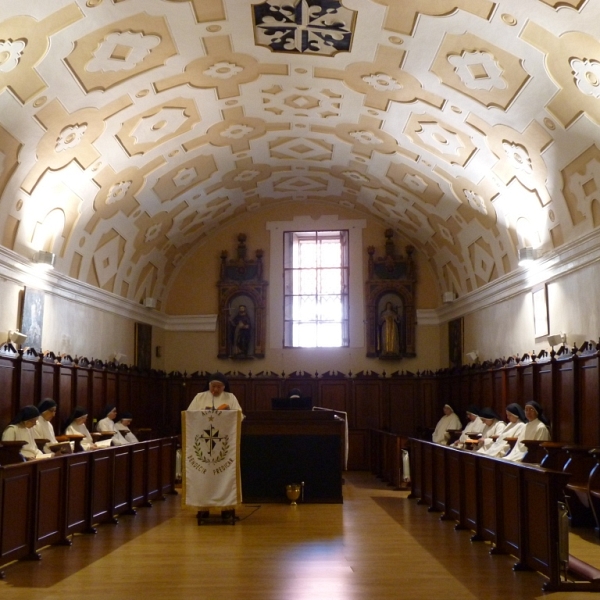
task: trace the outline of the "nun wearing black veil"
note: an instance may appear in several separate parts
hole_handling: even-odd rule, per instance
[[[97,432],[114,433],[113,437],[110,441],[112,446],[119,446],[128,444],[127,440],[121,434],[116,427],[115,421],[117,417],[117,410],[116,406],[111,404],[105,407],[97,424]]]
[[[58,444],[51,421],[56,414],[57,408],[57,404],[53,399],[47,398],[42,400],[37,407],[40,415],[33,429],[34,439],[44,439],[48,440],[44,446],[43,451],[46,455],[51,453],[50,446]]]
[[[521,442],[524,440],[539,440],[546,441],[550,440],[550,433],[547,426],[549,423],[544,415],[541,405],[534,401],[528,401],[525,406],[525,415],[528,421],[518,437],[514,447],[505,459],[510,461],[521,462],[527,453],[527,446]]]
[[[468,433],[477,433],[481,434],[485,426],[485,425],[479,416],[480,409],[474,405],[469,405],[466,410],[466,414],[468,420],[467,424],[463,430],[461,436],[452,445],[459,448],[464,448],[466,441],[469,437]]]
[[[85,423],[89,412],[84,407],[76,407],[65,423],[65,433],[68,435],[83,435],[84,437],[81,443],[83,450],[89,450],[95,449],[98,447],[95,443]],[[104,444],[106,447],[111,442],[108,439],[108,443]]]
[[[133,419],[133,415],[129,412],[122,412],[124,413],[119,413],[115,421],[115,427],[121,436],[125,439],[126,443],[138,443],[139,441],[135,434],[131,431],[130,426]]]
[[[39,411],[34,405],[29,405],[22,408],[4,431],[2,435],[2,441],[23,441],[27,443],[20,450],[21,455],[27,460],[32,460],[48,458],[52,457],[52,454],[44,454],[37,446],[32,428],[36,425],[37,420],[40,415]]]
[[[188,411],[203,410],[237,410],[241,411],[242,409],[235,395],[229,391],[229,387],[227,379],[220,373],[215,373],[209,376],[208,387],[206,391],[197,394],[193,399],[188,408]]]
[[[502,432],[498,435],[497,439],[488,445],[484,442],[484,446],[476,451],[479,453],[501,458],[507,455],[511,448],[507,438],[517,438],[524,428],[527,421],[523,408],[519,405],[515,403],[511,403],[506,408],[506,415],[508,423]]]

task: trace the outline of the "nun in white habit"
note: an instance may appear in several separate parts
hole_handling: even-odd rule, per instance
[[[34,427],[40,414],[38,409],[34,405],[29,405],[22,408],[4,431],[2,435],[2,441],[22,441],[26,442],[19,452],[27,461],[48,458],[52,457],[52,454],[44,454],[37,446],[33,432]]]
[[[486,407],[481,410],[479,415],[485,426],[481,433],[481,437],[478,441],[477,448],[488,447],[492,445],[494,438],[500,435],[506,427],[506,423],[502,421],[497,413],[490,407]]]
[[[85,424],[89,412],[84,407],[76,407],[75,409],[68,419],[65,425],[65,433],[68,435],[83,435],[84,437],[81,443],[83,450],[92,450],[101,447],[106,447],[110,445],[110,440],[105,440],[96,444]]]
[[[117,416],[117,409],[115,405],[107,405],[101,415],[101,419],[97,422],[97,432],[114,433],[113,437],[110,441],[111,446],[118,446],[125,445],[129,443],[116,427],[115,420]]]
[[[506,408],[506,415],[508,423],[502,432],[492,444],[478,449],[476,452],[499,458],[506,456],[510,449],[510,445],[507,438],[517,438],[524,428],[527,421],[525,414],[521,406],[515,403],[511,403]]]
[[[133,418],[131,412],[124,412],[118,414],[115,424],[115,428],[128,444],[135,443],[140,442],[130,429],[130,426]]]
[[[510,461],[521,462],[527,453],[527,446],[521,442],[524,440],[537,440],[546,441],[550,440],[550,433],[547,426],[549,424],[546,418],[543,414],[543,410],[540,404],[534,401],[528,401],[525,406],[525,415],[528,421],[519,435],[514,447],[505,459]]]
[[[242,409],[235,395],[229,391],[229,385],[225,376],[220,373],[216,373],[209,376],[208,388],[206,391],[196,394],[189,406],[187,411],[204,410],[237,410],[241,411]]]
[[[58,443],[56,439],[54,429],[51,422],[57,411],[57,403],[53,400],[49,398],[45,398],[38,406],[38,410],[40,414],[33,428],[34,439],[45,439],[49,441],[44,445],[43,452],[46,454],[51,454],[50,446],[57,445]]]
[[[462,433],[459,439],[452,444],[455,447],[464,448],[466,440],[469,438],[469,433],[477,433],[481,434],[485,426],[485,425],[479,416],[480,409],[474,405],[469,405],[466,410],[467,417],[469,420]]]
[[[432,441],[439,444],[448,445],[450,437],[447,430],[462,430],[462,424],[458,416],[454,413],[453,409],[449,404],[445,404],[443,408],[444,415],[439,420],[432,435]]]

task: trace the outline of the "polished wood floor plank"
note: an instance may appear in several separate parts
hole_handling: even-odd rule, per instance
[[[470,532],[454,530],[454,523],[440,521],[438,515],[407,499],[407,493],[391,490],[367,473],[347,473],[343,505],[303,505],[265,504],[259,507],[245,505],[239,512],[242,519],[238,524],[197,526],[194,510],[180,507],[180,497],[170,497],[164,502],[156,502],[152,508],[140,509],[136,517],[122,516],[118,525],[101,525],[96,535],[76,535],[71,547],[54,547],[43,550],[41,563],[21,562],[5,567],[6,579],[0,583],[1,600],[96,600],[198,598],[209,600],[385,600],[392,599],[425,600],[526,599],[577,600],[591,597],[583,593],[542,594],[541,587],[545,579],[537,573],[514,573],[514,557],[489,555],[489,544],[469,542]],[[584,540],[588,563],[600,558],[600,546],[593,539]]]

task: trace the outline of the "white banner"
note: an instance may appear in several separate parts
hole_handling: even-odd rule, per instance
[[[182,411],[183,452],[183,504],[203,508],[218,507],[222,509],[232,509],[242,501],[239,461],[241,430],[241,412],[236,410]]]

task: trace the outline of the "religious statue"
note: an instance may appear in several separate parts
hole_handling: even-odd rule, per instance
[[[398,357],[401,353],[401,332],[400,328],[401,320],[398,311],[398,307],[394,307],[393,303],[388,301],[385,306],[384,310],[381,311],[379,318],[378,352],[380,357]]]
[[[232,329],[232,337],[231,356],[248,356],[250,348],[251,336],[252,331],[251,326],[251,321],[245,305],[239,305],[237,314],[230,321]]]
[[[246,234],[240,233],[237,237],[238,243],[236,257],[230,259],[227,251],[223,250],[220,256],[221,260],[220,279],[217,284],[219,291],[218,334],[218,358],[244,360],[265,357],[266,324],[266,292],[268,284],[263,278],[262,250],[256,250],[254,259],[247,259]]]

